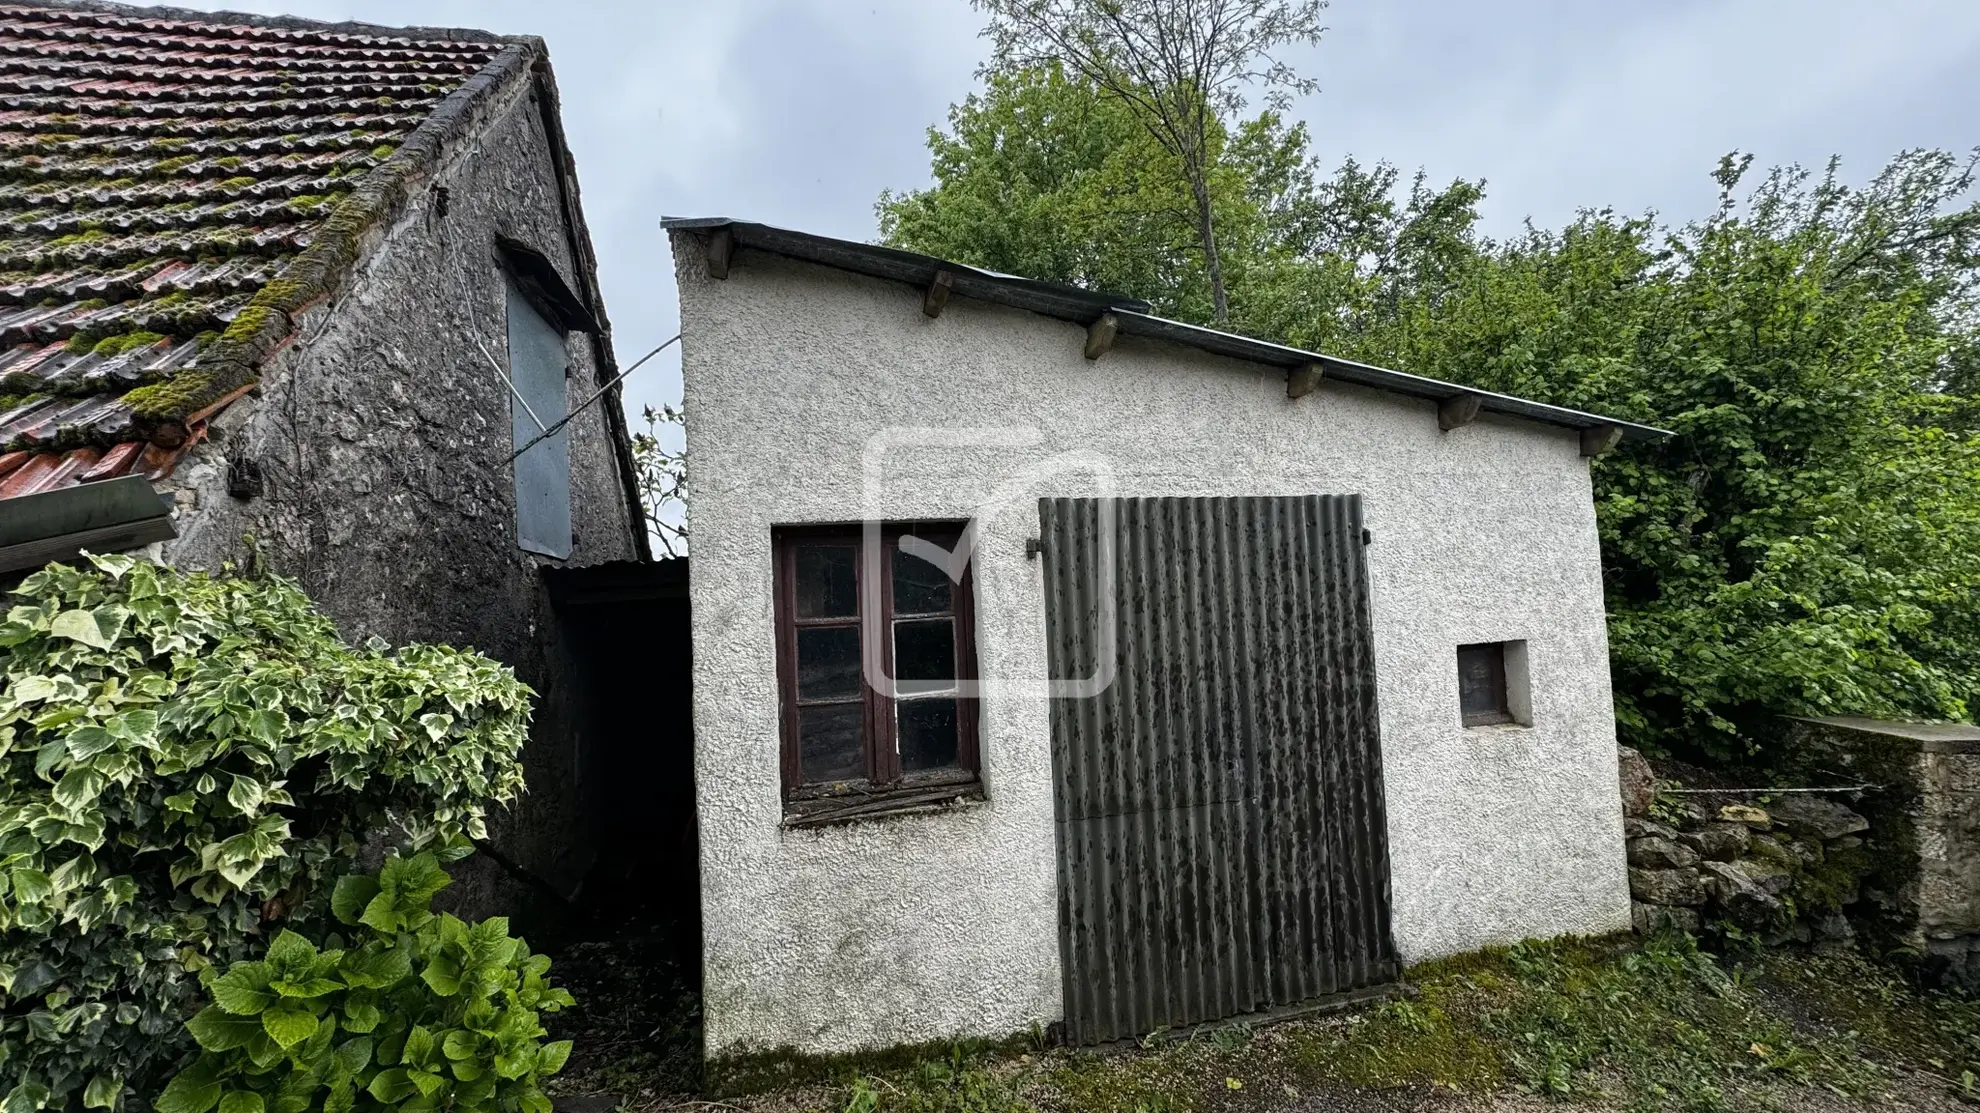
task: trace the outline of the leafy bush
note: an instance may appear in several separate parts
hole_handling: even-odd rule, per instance
[[[330,936],[323,951],[295,932],[281,932],[263,960],[239,962],[218,976],[210,969],[204,977],[213,1000],[187,1024],[204,1052],[168,1085],[155,1105],[161,1113],[299,1113],[381,1109],[549,1113],[551,1106],[538,1084],[561,1068],[572,1047],[568,1041],[546,1044],[538,1015],[573,1003],[569,993],[544,981],[550,959],[531,953],[500,917],[472,924],[427,909],[430,899],[449,879],[431,853],[390,859],[378,877],[347,877],[337,883],[333,903],[337,919],[355,930],[351,939]]]
[[[182,1029],[206,966],[241,959],[264,924],[320,914],[329,878],[350,870],[367,836],[396,826],[416,849],[483,835],[483,803],[511,799],[523,785],[518,755],[526,734],[529,693],[505,667],[474,654],[432,646],[351,648],[294,585],[279,579],[210,578],[118,557],[93,557],[93,570],[53,565],[24,581],[0,625],[0,1088],[7,1113],[52,1106],[112,1108],[128,1093],[144,1093],[187,1047]]]

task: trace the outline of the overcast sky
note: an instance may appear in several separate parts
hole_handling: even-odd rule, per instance
[[[1726,150],[1751,150],[1761,165],[1842,157],[1849,177],[1860,180],[1898,150],[1926,145],[1964,150],[1980,143],[1980,4],[1970,0],[1656,0],[1626,4],[1563,0],[1335,0],[1323,43],[1290,59],[1322,89],[1295,105],[1328,164],[1345,155],[1427,169],[1434,179],[1487,178],[1487,230],[1504,233],[1528,217],[1555,225],[1583,206],[1653,209],[1679,220],[1703,213],[1715,197],[1707,172]],[[981,18],[962,0],[240,0],[199,6],[404,25],[466,26],[543,36],[550,45],[622,365],[675,333],[677,308],[668,249],[656,225],[662,215],[729,215],[848,238],[872,238],[876,194],[928,182],[924,131],[976,85]],[[628,381],[628,408],[679,397],[678,362],[668,352]]]

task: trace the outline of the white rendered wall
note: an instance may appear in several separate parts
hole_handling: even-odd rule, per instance
[[[782,829],[771,563],[773,525],[862,520],[966,519],[1010,477],[1052,455],[1083,451],[1108,461],[1121,497],[1361,493],[1367,525],[1397,947],[1406,963],[1534,936],[1626,930],[1629,916],[1598,548],[1587,466],[1572,431],[1492,417],[1440,434],[1433,404],[1335,383],[1289,402],[1282,371],[1126,338],[1096,363],[1082,358],[1083,328],[959,297],[931,321],[918,290],[754,252],[741,252],[727,281],[709,280],[691,243],[679,249],[690,482],[695,723],[704,927],[706,1044],[710,1056],[788,1048],[818,1054],[967,1035],[1000,1037],[1061,1016],[1049,723],[1046,703],[1004,695],[982,701],[982,767],[988,802],[948,813],[818,829]],[[975,559],[978,660],[986,681],[1044,676],[1045,640],[1040,568],[1023,550],[1038,528],[1036,497],[1097,493],[1088,476],[1062,473],[986,519]],[[1459,724],[1455,646],[1513,638],[1528,642],[1533,726],[1466,729]],[[889,428],[1035,430],[1036,444],[890,450],[870,505],[861,470],[869,439]]]

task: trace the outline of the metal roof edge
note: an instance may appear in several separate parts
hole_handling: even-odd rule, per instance
[[[1475,395],[1483,411],[1579,430],[1613,426],[1622,430],[1624,441],[1642,441],[1672,436],[1668,430],[1356,362],[1156,316],[1147,301],[1000,273],[892,247],[807,233],[724,217],[663,217],[659,225],[668,232],[732,228],[736,244],[865,275],[925,287],[943,270],[954,275],[953,293],[1027,310],[1085,326],[1107,313],[1115,314],[1124,335],[1174,343],[1234,359],[1290,368],[1316,362],[1323,368],[1324,378],[1432,401]]]

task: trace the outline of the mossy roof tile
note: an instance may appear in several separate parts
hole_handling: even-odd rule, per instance
[[[283,271],[325,233],[332,216],[433,116],[446,98],[516,47],[515,41],[477,32],[365,28],[217,14],[209,18],[141,9],[0,1],[0,448],[15,475],[34,475],[33,491],[168,466],[200,430],[160,426],[147,401],[167,396],[198,407],[238,392],[267,342],[217,343],[232,322],[261,328],[265,311],[242,312],[284,291]],[[125,401],[129,391],[170,380],[171,384]],[[21,452],[50,457],[26,469]],[[202,367],[202,351],[231,367]],[[118,446],[153,441],[148,451]]]

